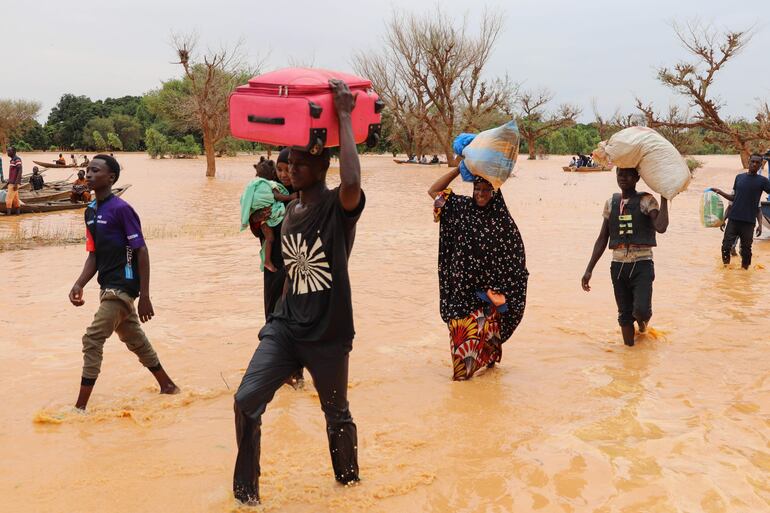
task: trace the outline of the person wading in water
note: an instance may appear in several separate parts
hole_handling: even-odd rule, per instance
[[[669,224],[668,201],[663,196],[659,207],[656,199],[649,193],[635,191],[640,176],[636,168],[617,168],[616,177],[621,193],[615,193],[605,204],[603,214],[604,219],[588,265],[581,281],[582,288],[587,292],[591,291],[590,282],[593,270],[608,246],[613,252],[611,267],[611,276],[618,312],[618,319],[625,345],[634,346],[634,320],[638,325],[640,332],[645,332],[652,314],[652,298],[653,282],[655,278],[652,249],[656,244],[656,233],[665,233]]]
[[[112,193],[112,187],[120,176],[120,166],[115,159],[106,155],[96,155],[89,165],[86,176],[89,185],[95,192],[96,200],[90,203],[85,212],[87,258],[82,272],[69,293],[69,301],[78,308],[84,304],[83,289],[96,273],[101,288],[99,306],[92,323],[82,338],[84,362],[80,389],[75,408],[85,409],[100,371],[105,341],[115,332],[118,336],[157,380],[162,394],[173,394],[180,391],[162,367],[155,351],[146,336],[140,324],[149,321],[155,315],[149,292],[150,267],[149,254],[143,238],[139,217],[130,205]],[[138,308],[133,307],[138,295]]]
[[[340,187],[331,190],[326,187],[326,174],[330,161],[328,148],[318,155],[291,149],[289,164],[292,185],[300,197],[289,205],[281,229],[282,252],[287,274],[284,296],[259,334],[260,342],[249,364],[234,398],[235,423],[238,449],[233,478],[234,499],[249,506],[260,503],[259,493],[261,417],[278,388],[301,366],[307,368],[313,379],[326,420],[328,441],[335,479],[342,484],[358,481],[357,430],[350,413],[347,398],[348,365],[354,332],[348,262],[354,241],[356,224],[365,206],[365,197],[361,187],[360,167],[351,120],[355,99],[345,82],[330,80],[340,127]]]
[[[517,226],[509,212],[501,191],[496,191],[488,181],[478,176],[473,180],[473,197],[458,195],[448,188],[452,181],[460,174],[459,169],[454,169],[437,180],[427,192],[434,201],[434,220],[440,223],[438,268],[441,318],[448,325],[453,368],[453,380],[461,381],[471,378],[478,370],[491,367],[502,360],[502,344],[509,339],[521,321],[525,310],[528,275],[524,245]]]

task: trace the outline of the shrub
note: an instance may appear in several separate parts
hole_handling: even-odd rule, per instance
[[[703,167],[704,163],[696,158],[689,157],[687,158],[686,159],[686,163],[691,173],[695,171],[697,169]]]
[[[154,159],[159,157],[162,158],[169,152],[169,145],[167,137],[154,128],[148,128],[145,132],[145,143],[148,154]]]
[[[23,140],[19,140],[14,143],[15,148],[20,152],[30,152],[34,149],[30,144]]]
[[[172,142],[169,147],[169,153],[175,158],[196,158],[201,152],[201,148],[192,135],[185,135],[181,141],[177,140]]]

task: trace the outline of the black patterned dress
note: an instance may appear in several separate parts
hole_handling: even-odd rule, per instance
[[[434,208],[434,218],[440,225],[438,263],[441,317],[449,326],[451,351],[454,367],[453,380],[469,379],[477,370],[500,361],[502,356],[502,345],[512,334],[521,321],[525,308],[528,277],[524,245],[519,231],[508,210],[501,192],[495,191],[491,200],[484,208],[479,207],[472,197],[457,195],[449,189],[443,191]],[[496,308],[486,296],[487,289],[505,295],[506,303]]]

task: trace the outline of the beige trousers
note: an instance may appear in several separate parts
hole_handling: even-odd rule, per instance
[[[134,304],[134,298],[122,291],[114,289],[105,289],[100,292],[100,306],[94,317],[92,324],[88,327],[82,339],[84,359],[82,378],[95,379],[99,376],[103,355],[103,347],[106,340],[115,332],[131,351],[137,355],[143,366],[150,368],[158,366],[159,362],[157,355],[142,329]]]

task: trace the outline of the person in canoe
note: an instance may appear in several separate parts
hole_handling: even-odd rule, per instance
[[[66,161],[62,154],[59,154],[59,158],[53,162],[58,165],[66,165]]]
[[[77,180],[72,185],[72,191],[70,195],[70,200],[72,203],[89,202],[91,199],[90,187],[85,177],[85,170],[79,170]]]
[[[80,167],[87,167],[89,163],[90,162],[88,157],[86,156],[88,155],[83,155],[83,161],[80,165]]]
[[[71,164],[72,166],[76,166],[78,165],[77,160],[74,154],[71,154]]]
[[[41,175],[37,166],[34,166],[32,171],[33,171],[32,175],[29,180],[30,185],[34,191],[42,190],[44,187],[44,179],[42,175]]]

